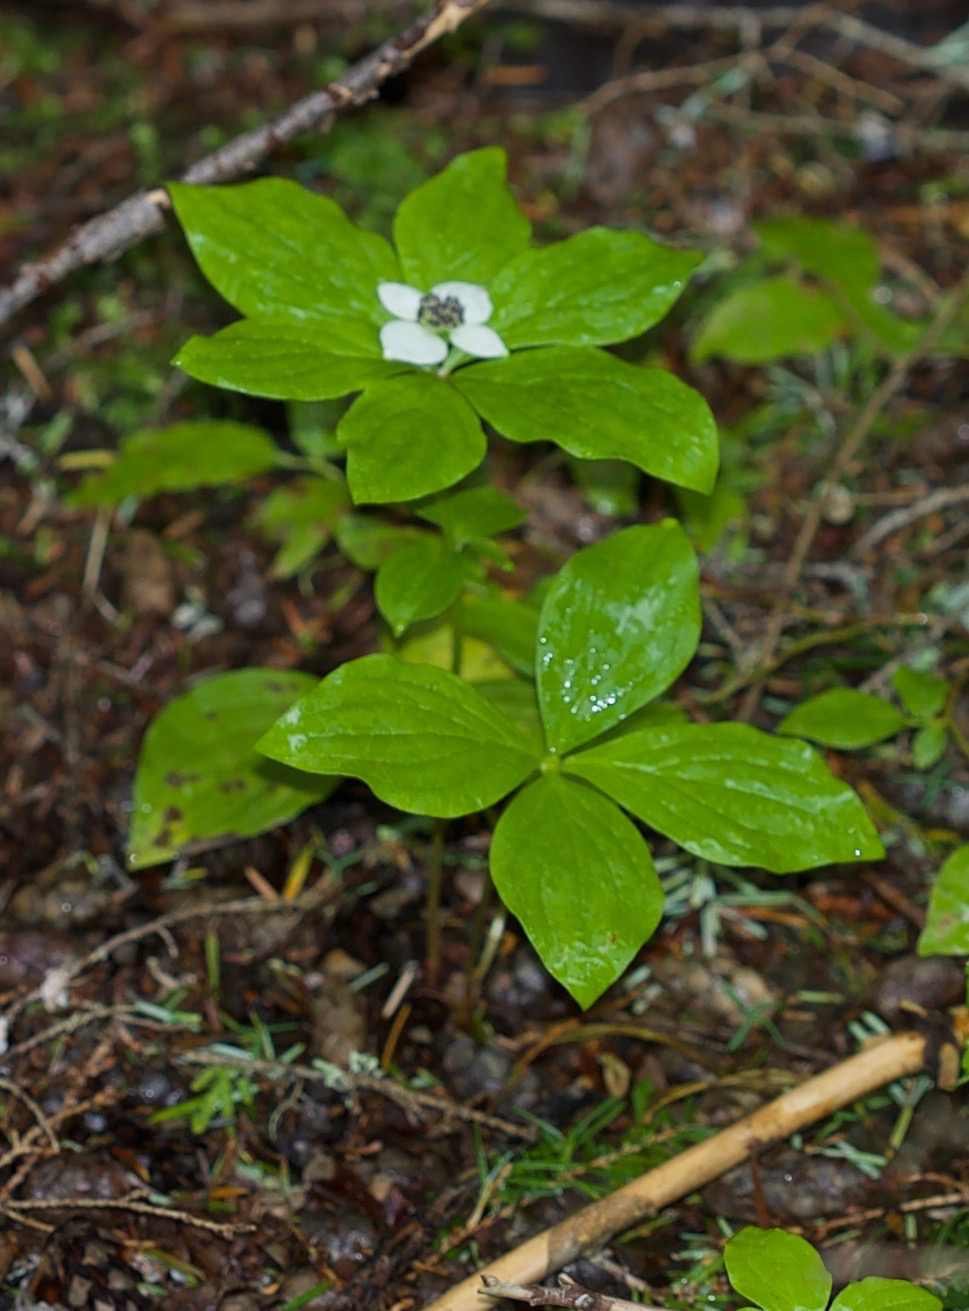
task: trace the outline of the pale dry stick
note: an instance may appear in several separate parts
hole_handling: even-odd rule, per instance
[[[789,136],[803,136],[815,139],[825,135],[857,140],[860,131],[858,122],[811,114],[787,115],[748,110],[740,106],[727,104],[712,104],[703,111],[707,118]],[[910,151],[916,149],[944,152],[969,150],[969,132],[956,129],[919,127],[905,122],[892,121],[889,126],[900,147]]]
[[[257,1227],[249,1224],[221,1224],[179,1209],[156,1205],[141,1200],[147,1193],[140,1192],[126,1197],[115,1199],[103,1199],[80,1196],[59,1199],[25,1200],[16,1200],[0,1204],[0,1213],[4,1213],[16,1220],[30,1213],[69,1210],[116,1210],[173,1220],[191,1227],[199,1228],[226,1238],[234,1237],[241,1232],[250,1232]]]
[[[938,489],[912,504],[896,509],[877,521],[853,546],[851,554],[857,558],[865,555],[884,540],[904,528],[943,509],[969,502],[969,484],[956,487]]]
[[[401,33],[383,43],[327,87],[302,98],[273,120],[238,136],[194,164],[180,176],[182,181],[198,184],[225,183],[250,172],[278,147],[309,131],[327,132],[339,111],[367,103],[387,79],[407,69],[417,55],[486,6],[492,0],[437,0],[433,7]],[[147,237],[163,230],[171,204],[167,191],[162,188],[139,191],[111,210],[77,227],[62,246],[38,261],[23,266],[12,284],[0,291],[0,326],[50,288],[83,267],[117,258]]]
[[[957,286],[943,297],[941,306],[932,324],[907,353],[898,359],[869,399],[837,450],[828,473],[822,481],[797,536],[769,619],[759,660],[761,667],[772,663],[783,627],[787,606],[794,591],[822,520],[826,499],[838,484],[863,446],[879,416],[901,388],[914,364],[933,347],[957,315],[969,290],[969,270]],[[765,678],[759,678],[748,689],[738,715],[739,720],[748,720],[758,705]]]
[[[429,1305],[425,1311],[484,1311],[482,1276],[519,1285],[538,1283],[573,1261],[606,1245],[610,1240],[773,1144],[900,1078],[922,1072],[926,1062],[926,1039],[918,1033],[906,1032],[886,1038],[793,1089],[719,1133],[695,1145],[599,1201],[590,1204],[487,1266],[485,1270],[468,1278]]]

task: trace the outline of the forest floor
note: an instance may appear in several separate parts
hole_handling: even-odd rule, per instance
[[[425,972],[424,874],[433,830],[385,808],[352,781],[284,830],[132,876],[123,864],[132,777],[145,727],[160,708],[206,673],[252,664],[322,673],[379,645],[370,581],[333,552],[296,580],[280,580],[253,514],[275,483],[147,500],[126,520],[67,507],[80,452],[112,447],[133,429],[207,415],[244,418],[287,440],[284,407],[215,392],[178,375],[167,363],[189,332],[217,327],[221,311],[173,226],[112,265],[74,276],[13,322],[0,391],[0,973],[0,1308],[51,1305],[225,1311],[419,1308],[481,1263],[852,1051],[874,1013],[893,1023],[902,997],[932,1008],[964,999],[962,963],[914,955],[932,874],[969,831],[967,505],[930,499],[940,488],[969,486],[969,387],[964,352],[926,352],[901,371],[851,457],[796,577],[788,578],[793,545],[821,480],[887,371],[860,340],[754,367],[690,357],[688,345],[763,218],[803,212],[861,226],[875,237],[898,314],[929,317],[964,274],[969,243],[969,98],[933,73],[810,25],[788,34],[702,24],[683,30],[536,20],[522,7],[485,15],[436,47],[374,104],[273,157],[270,170],[325,189],[362,222],[385,230],[400,196],[462,149],[496,142],[508,148],[511,182],[541,238],[559,237],[593,224],[634,225],[716,256],[652,345],[707,397],[722,427],[734,509],[703,555],[704,643],[675,693],[694,718],[743,713],[767,729],[801,699],[842,679],[885,694],[897,663],[935,669],[953,688],[952,738],[931,768],[917,768],[908,738],[828,759],[863,795],[889,848],[884,863],[783,878],[714,868],[654,841],[669,913],[628,974],[586,1015],[555,984],[486,884],[487,832],[478,820],[455,822],[446,841],[442,976],[433,987]],[[6,274],[139,186],[159,183],[236,131],[277,111],[400,27],[407,4],[330,5],[328,21],[210,26],[202,3],[61,4],[0,3],[0,259]],[[860,1103],[661,1213],[569,1273],[585,1286],[674,1308],[729,1304],[721,1260],[723,1237],[743,1222],[786,1225],[819,1244],[840,1279],[874,1273],[929,1281],[961,1308],[969,1288],[969,1128],[965,1099],[914,1079]],[[584,495],[561,460],[531,448],[495,457],[529,513],[515,562],[559,560],[614,526],[608,503]],[[901,34],[928,45],[959,25],[963,7],[903,6]],[[661,484],[645,485],[630,519],[684,511]],[[339,1088],[315,1059],[350,1069]]]

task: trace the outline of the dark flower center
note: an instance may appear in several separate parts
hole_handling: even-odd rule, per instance
[[[450,329],[461,325],[464,321],[463,310],[460,302],[455,296],[440,297],[428,292],[421,301],[418,314],[418,322],[427,327],[436,330]]]

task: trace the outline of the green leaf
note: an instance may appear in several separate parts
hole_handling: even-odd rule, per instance
[[[400,637],[412,624],[440,615],[456,601],[468,581],[473,562],[452,551],[446,550],[439,540],[429,539],[407,545],[390,555],[379,567],[375,581],[375,597],[378,609],[390,625],[395,636]]]
[[[327,401],[290,401],[286,407],[289,432],[294,445],[309,459],[315,461],[326,461],[343,456],[343,450],[335,436],[336,425],[344,407],[332,399]]]
[[[346,513],[349,503],[345,488],[340,484],[321,477],[312,476],[296,480],[273,491],[253,517],[269,536],[282,543],[274,563],[274,573],[281,578],[291,577],[313,558],[331,537],[335,525]]]
[[[545,776],[520,791],[503,812],[494,831],[490,853],[490,867],[497,890],[506,906],[518,919],[549,971],[584,1008],[590,1006],[619,976],[658,925],[663,905],[662,889],[645,841],[621,811],[596,792],[561,776]]]
[[[590,348],[553,347],[519,352],[502,359],[479,363],[457,370],[451,379],[486,421],[511,440],[524,443],[541,440],[553,441],[571,454],[586,459],[614,458],[628,461],[644,471],[671,482],[708,492],[714,483],[718,460],[716,424],[705,401],[697,392],[666,371],[633,366],[605,352]]]
[[[846,750],[864,748],[896,735],[905,726],[905,718],[894,706],[880,697],[847,688],[836,688],[812,697],[791,711],[776,728],[778,733],[806,738],[825,746]]]
[[[570,463],[575,481],[593,510],[602,515],[612,518],[634,515],[639,507],[640,470],[628,462],[620,460],[585,460],[572,457]]]
[[[827,293],[807,287],[786,274],[742,285],[729,293],[710,312],[693,344],[691,355],[698,363],[716,355],[745,364],[762,364],[789,356],[820,351],[845,334],[845,325],[842,312]]]
[[[947,745],[948,735],[945,722],[939,718],[925,722],[913,737],[912,748],[913,761],[917,769],[928,769],[935,765],[943,756]]]
[[[461,626],[468,634],[488,642],[509,665],[530,678],[534,678],[535,666],[535,652],[538,628],[538,609],[522,600],[517,600],[498,594],[480,596],[468,596],[461,603]]]
[[[168,184],[175,210],[202,271],[218,292],[244,316],[325,328],[327,335],[344,343],[342,353],[381,357],[378,330],[387,317],[375,292],[379,281],[399,279],[399,266],[391,248],[383,238],[355,226],[336,203],[287,179],[267,178],[239,185],[214,187]]]
[[[401,371],[401,365],[379,358],[367,358],[343,353],[324,335],[317,336],[311,323],[303,326],[265,320],[245,319],[232,324],[211,337],[193,336],[174,357],[173,364],[200,381],[226,389],[273,399],[310,401],[334,398],[358,391],[379,379],[391,377]]]
[[[562,768],[596,786],[650,826],[702,858],[727,866],[758,866],[776,873],[788,873],[832,863],[877,859],[884,854],[880,840],[858,796],[830,772],[812,748],[801,742],[780,740],[741,724],[692,724],[625,734],[566,758]]]
[[[927,672],[918,671],[902,665],[895,670],[892,676],[892,685],[909,714],[918,719],[925,719],[937,715],[943,710],[950,685],[945,680]]]
[[[371,515],[347,515],[340,519],[335,528],[336,541],[344,554],[355,566],[374,573],[383,562],[402,547],[427,540],[430,535],[424,530],[412,526],[387,524]]]
[[[746,498],[722,476],[708,496],[685,489],[676,489],[676,496],[683,524],[699,552],[705,554],[715,549],[720,544],[730,526],[742,527],[747,517]]]
[[[530,246],[530,225],[506,185],[506,153],[495,146],[458,155],[443,171],[411,192],[401,203],[394,222],[394,235],[404,279],[425,292],[440,281],[461,280],[489,286],[499,271]]]
[[[514,529],[521,525],[527,517],[513,497],[495,487],[483,486],[465,489],[447,496],[438,498],[415,509],[415,513],[418,517],[439,527],[455,550],[459,550],[470,542],[489,538]]]
[[[537,755],[517,729],[501,717],[486,700],[458,677],[432,666],[403,664],[388,655],[371,655],[343,664],[291,708],[257,745],[270,758],[312,772],[345,774],[363,779],[381,800],[402,810],[444,818],[458,817],[492,805],[521,783],[537,766]]]
[[[660,245],[640,233],[594,227],[566,240],[541,249],[529,250],[504,269],[491,287],[495,310],[493,324],[510,348],[544,345],[596,346],[627,340],[642,333],[657,323],[677,300],[702,256]]]
[[[208,485],[216,486],[245,479],[275,467],[278,453],[275,445],[265,432],[252,426],[227,420],[207,420],[180,423],[164,428],[135,433],[123,442],[118,457],[103,476],[86,479],[69,498],[76,506],[116,504],[128,496],[149,497],[161,491],[185,491]]]
[[[958,848],[947,858],[935,879],[928,903],[926,923],[918,942],[918,954],[923,955],[941,954],[952,955],[969,955],[969,843]]]
[[[520,730],[537,752],[544,754],[545,743],[535,688],[533,682],[515,676],[477,681],[475,687],[500,713]]]
[[[299,697],[317,681],[310,675],[256,667],[214,675],[168,704],[152,721],[145,736],[135,776],[128,860],[132,868],[142,868],[234,840],[253,836],[289,821],[332,791],[338,780],[305,773],[268,761],[254,750],[257,738]]]
[[[483,459],[488,445],[479,421],[468,403],[441,378],[421,373],[412,373],[372,386],[355,401],[338,425],[338,436],[348,449],[347,474],[354,503],[381,503],[412,500],[449,487],[471,472]]]
[[[843,1289],[832,1303],[831,1311],[941,1311],[943,1304],[941,1300],[927,1290],[907,1281],[874,1277],[868,1277]]]
[[[565,752],[607,731],[666,690],[688,665],[699,640],[701,624],[696,557],[681,527],[670,519],[657,526],[626,528],[600,543],[580,550],[560,569],[543,603],[539,624],[537,678],[540,703],[549,747]]]
[[[825,1311],[830,1295],[832,1280],[819,1255],[805,1239],[778,1229],[764,1230],[746,1226],[727,1242],[724,1252],[725,1264],[730,1281],[736,1291],[765,1311]]]
[[[456,637],[452,623],[445,618],[414,626],[402,640],[394,645],[391,653],[399,661],[413,665],[431,665],[443,670],[452,671]],[[460,676],[465,683],[477,685],[486,681],[509,679],[513,673],[512,669],[499,657],[491,646],[462,630],[458,636]]]
[[[863,229],[838,221],[795,215],[760,222],[754,226],[767,257],[776,261],[795,260],[804,271],[826,279],[838,287],[871,287],[879,279],[881,262],[877,245],[872,235]]]

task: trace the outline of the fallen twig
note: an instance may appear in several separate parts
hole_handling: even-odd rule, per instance
[[[719,1133],[690,1148],[599,1201],[593,1203],[511,1251],[433,1302],[426,1311],[482,1311],[483,1279],[521,1285],[536,1284],[578,1258],[599,1249],[610,1240],[676,1200],[701,1187],[773,1143],[866,1096],[891,1081],[920,1072],[926,1063],[926,1039],[919,1033],[907,1032],[884,1039],[793,1089]]]
[[[405,70],[419,53],[457,27],[492,0],[437,0],[432,8],[403,32],[385,42],[324,89],[308,95],[262,126],[240,135],[197,162],[181,175],[181,181],[199,184],[216,184],[230,181],[254,170],[274,149],[309,131],[328,132],[337,113],[375,98],[379,87],[389,78]],[[0,326],[44,292],[80,268],[118,257],[147,237],[162,230],[171,204],[166,190],[159,188],[139,191],[113,209],[79,226],[59,248],[37,261],[23,266],[13,283],[0,291]]]
[[[639,5],[612,0],[503,0],[502,9],[570,23],[611,23],[634,26],[645,31],[649,28],[744,30],[754,23],[760,30],[783,29],[802,23],[805,17],[804,6],[782,5],[758,8],[739,5],[679,4],[658,5],[646,11]],[[842,38],[889,56],[898,62],[964,88],[969,87],[969,67],[938,63],[931,49],[897,36],[852,15],[828,8],[811,17],[811,27],[827,30]]]
[[[852,548],[852,555],[861,558],[888,537],[921,519],[947,508],[969,502],[969,484],[957,487],[938,489],[912,504],[901,507],[887,514],[868,529]]]

